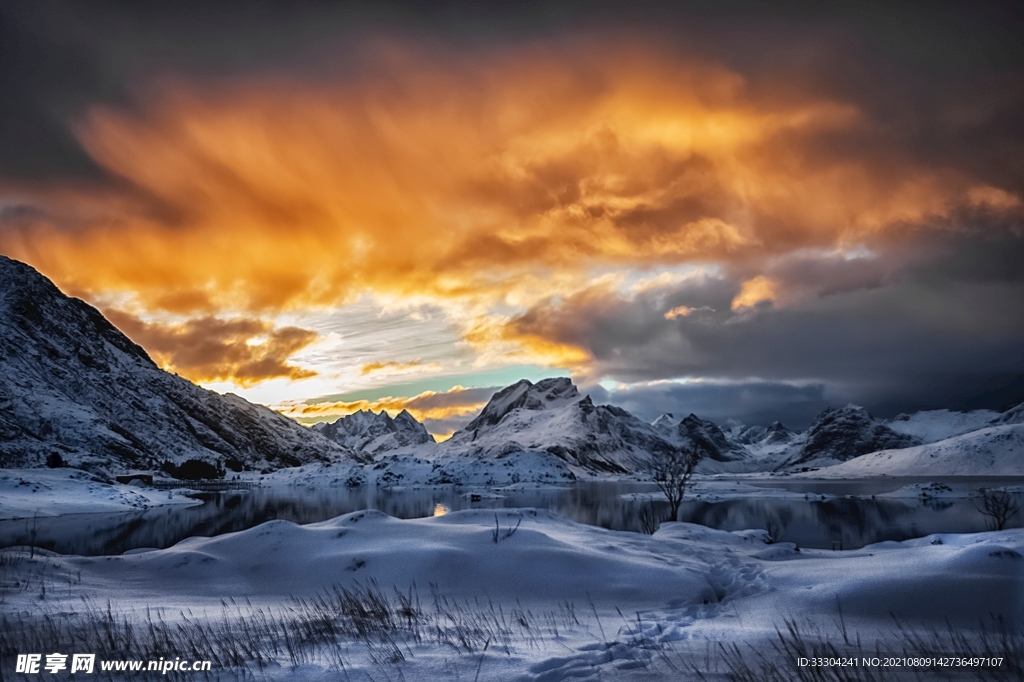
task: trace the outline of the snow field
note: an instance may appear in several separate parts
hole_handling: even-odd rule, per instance
[[[465,510],[427,519],[399,520],[368,510],[305,526],[279,521],[215,538],[193,537],[167,549],[113,557],[76,557],[39,553],[18,570],[48,574],[52,583],[42,601],[34,589],[7,591],[5,608],[24,617],[60,610],[75,613],[85,592],[98,603],[136,612],[148,608],[168,619],[221,617],[226,602],[240,612],[265,608],[277,618],[308,618],[308,605],[339,589],[356,593],[373,585],[390,594],[414,594],[447,624],[446,637],[468,623],[495,641],[493,650],[482,635],[463,650],[423,634],[396,643],[402,660],[381,663],[381,642],[363,650],[347,640],[337,645],[350,673],[362,669],[379,679],[379,665],[408,679],[472,678],[479,662],[481,679],[561,680],[573,677],[657,679],[657,647],[699,652],[712,642],[758,643],[770,640],[786,618],[811,618],[828,626],[841,608],[851,629],[875,635],[893,631],[893,620],[973,627],[993,613],[1018,623],[1024,615],[1024,530],[958,535],[935,535],[899,543],[891,541],[847,552],[799,549],[790,543],[766,544],[764,530],[723,532],[692,524],[666,523],[652,536],[587,527],[538,509],[513,510]],[[268,679],[315,678],[338,666],[320,655],[304,659],[301,668],[272,670]]]

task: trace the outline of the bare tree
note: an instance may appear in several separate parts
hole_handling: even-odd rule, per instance
[[[1012,495],[1008,491],[1002,490],[981,489],[981,507],[976,506],[977,510],[990,519],[989,524],[996,530],[1003,530],[1008,521],[1019,511],[1019,506]]]
[[[780,541],[783,536],[784,530],[780,519],[773,515],[767,518],[765,524],[765,529],[767,534],[766,543],[769,544],[773,544]]]
[[[695,468],[703,458],[704,452],[694,444],[686,446],[657,452],[652,456],[649,469],[654,481],[666,496],[668,500],[670,511],[669,520],[675,521],[678,515],[678,511]]]

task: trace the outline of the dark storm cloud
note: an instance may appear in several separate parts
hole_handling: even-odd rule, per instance
[[[95,173],[95,166],[74,138],[68,125],[72,117],[92,99],[105,93],[86,47],[66,39],[60,26],[67,17],[46,16],[27,3],[6,3],[0,6],[0,166],[2,176],[37,178],[55,173],[84,174]]]
[[[797,385],[775,382],[758,382],[727,383],[702,381],[689,383],[663,382],[652,384],[641,384],[610,390],[597,386],[587,391],[595,403],[610,402],[631,412],[643,420],[652,421],[661,414],[670,413],[680,418],[692,413],[720,424],[732,418],[748,425],[754,424],[765,425],[778,420],[791,429],[802,430],[828,403],[825,396],[825,387],[819,384]]]
[[[1024,395],[1024,324],[1020,301],[1024,300],[1024,239],[1012,231],[980,232],[943,233],[902,249],[851,258],[828,254],[786,258],[765,272],[778,286],[775,302],[767,301],[733,312],[729,305],[739,291],[742,278],[729,273],[694,277],[678,288],[650,290],[631,298],[603,288],[535,307],[512,322],[515,332],[582,348],[594,356],[593,374],[631,382],[690,376],[727,382],[710,388],[697,384],[683,388],[690,405],[704,392],[712,406],[695,412],[716,411],[720,395],[764,382],[823,386],[823,399],[832,404],[856,401],[884,415],[921,408],[1003,407]],[[759,408],[749,411],[738,400],[736,418],[767,418]],[[667,320],[666,313],[682,305],[693,311]],[[794,414],[798,420],[806,415],[803,405]]]
[[[907,153],[939,163],[952,160],[999,184],[1011,170],[1015,189],[1020,189],[1024,92],[1020,76],[1024,53],[1021,40],[1022,14],[1019,3],[929,3],[923,7],[857,3],[657,2],[600,1],[589,3],[429,1],[339,3],[221,2],[75,2],[12,0],[0,8],[0,175],[22,178],[56,173],[96,177],[99,173],[68,128],[93,103],[127,104],[149,80],[169,75],[195,79],[278,71],[313,76],[359,69],[359,57],[348,50],[370,33],[429,39],[470,51],[500,43],[540,41],[575,32],[612,36],[630,31],[673,46],[683,52],[718,60],[748,77],[753,90],[777,91],[810,86],[825,95],[855,101],[869,111],[875,125],[869,136],[846,135],[831,141],[838,148],[863,151],[898,145]]]

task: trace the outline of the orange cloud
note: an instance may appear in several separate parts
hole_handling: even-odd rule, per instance
[[[666,312],[663,316],[665,320],[675,320],[681,317],[687,317],[696,312],[715,312],[714,309],[709,306],[693,307],[682,305],[684,306],[678,306]]]
[[[732,299],[731,308],[734,312],[747,308],[751,308],[759,303],[767,301],[775,302],[778,295],[776,282],[764,276],[757,276],[742,283],[740,293]]]
[[[417,369],[426,369],[437,370],[441,369],[440,363],[424,363],[418,360],[408,362],[390,361],[377,361],[365,364],[360,367],[360,374],[366,375],[378,372],[390,372],[394,373]]]
[[[577,370],[587,364],[591,358],[590,353],[579,346],[553,340],[541,334],[534,333],[520,324],[518,318],[509,319],[498,317],[485,316],[475,321],[473,325],[462,332],[465,340],[476,348],[484,360],[500,360],[506,364],[525,363],[532,363],[569,370]]]
[[[103,313],[130,338],[144,347],[165,370],[176,372],[196,382],[230,381],[241,386],[251,386],[269,379],[279,378],[300,379],[315,376],[316,372],[288,364],[291,356],[317,339],[318,335],[313,331],[292,327],[275,328],[272,324],[263,320],[249,318],[225,320],[213,317],[192,319],[180,324],[168,325],[149,323],[122,311],[109,309]]]
[[[412,397],[386,397],[374,400],[330,401],[310,403],[293,403],[277,406],[278,411],[301,422],[308,423],[331,420],[362,410],[385,411],[393,415],[406,410],[419,421],[429,420],[443,420],[475,414],[483,408],[496,389],[492,388],[478,389],[469,389],[457,386],[448,391],[442,392],[427,391]]]
[[[589,351],[550,339],[507,317],[556,295],[569,296],[585,288],[591,271],[695,263],[754,263],[805,247],[829,248],[952,217],[959,209],[1021,214],[1021,197],[946,164],[931,165],[888,143],[867,107],[826,94],[793,78],[784,90],[756,86],[736,71],[650,45],[576,41],[545,48],[515,47],[468,55],[369,44],[364,72],[343,77],[257,76],[206,86],[185,80],[165,81],[138,95],[135,109],[94,106],[74,127],[86,152],[117,181],[105,187],[24,185],[0,187],[0,200],[32,209],[11,214],[0,231],[0,251],[33,264],[67,290],[92,301],[130,299],[134,305],[211,320],[226,314],[264,317],[275,311],[342,305],[363,293],[441,301],[464,316],[453,323],[481,357],[578,369],[593,362]],[[136,339],[166,364],[193,378],[255,382],[265,377],[308,377],[308,371],[287,364],[287,356],[310,342],[309,332],[254,329],[244,333],[269,335],[266,343],[252,346],[226,331],[201,358],[188,347],[197,328],[161,329],[136,324]],[[733,301],[734,310],[776,297],[768,280],[753,278]],[[370,362],[362,374],[403,367]],[[850,144],[851,139],[874,139],[874,145]]]
[[[678,306],[664,313],[664,318],[668,320],[674,320],[679,318],[688,316],[694,312],[694,308],[687,306]]]
[[[470,56],[372,46],[367,72],[345,79],[253,78],[206,88],[180,80],[141,94],[138,111],[95,106],[75,129],[90,156],[119,181],[114,189],[25,186],[0,188],[0,196],[38,208],[0,232],[0,250],[37,266],[64,287],[93,297],[106,292],[129,292],[147,307],[179,312],[262,311],[343,303],[362,291],[495,301],[516,295],[522,276],[550,271],[730,260],[810,245],[830,245],[897,226],[949,215],[958,205],[1017,210],[1020,198],[950,169],[918,165],[898,154],[882,159],[832,151],[825,136],[871,129],[855,102],[836,101],[812,91],[766,94],[729,69],[648,46],[576,43],[550,49],[520,48]]]

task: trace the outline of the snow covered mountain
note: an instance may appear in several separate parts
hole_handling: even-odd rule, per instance
[[[535,450],[550,453],[583,473],[623,473],[641,471],[653,453],[673,448],[653,427],[620,408],[609,405],[594,405],[589,396],[581,396],[569,378],[550,378],[534,384],[525,379],[496,393],[476,418],[439,447],[444,455],[500,456],[514,451]]]
[[[813,475],[818,477],[854,478],[880,476],[1024,476],[1024,423],[993,425],[935,442],[899,449],[883,450],[864,455],[843,463],[817,470]]]
[[[918,443],[907,447],[882,449],[815,471],[814,476],[832,477],[909,476],[1024,476],[1024,401],[1000,413],[989,410],[962,412],[946,410],[931,410],[899,415],[888,422],[888,426],[896,432],[918,439]]]
[[[821,412],[806,432],[803,442],[786,466],[804,465],[819,460],[832,460],[845,461],[869,453],[885,449],[903,448],[919,444],[921,440],[916,436],[899,433],[880,420],[876,420],[865,408],[851,404],[841,408],[828,408]]]
[[[778,421],[774,421],[768,427],[758,426],[751,426],[744,429],[738,434],[736,440],[741,443],[750,445],[769,446],[774,446],[792,443],[799,436]]]
[[[166,460],[176,465],[193,458],[230,468],[273,469],[316,461],[332,461],[351,458],[351,451],[275,412],[232,395],[220,395],[159,369],[146,352],[111,325],[98,310],[59,291],[47,278],[25,264],[0,256],[0,467],[38,467],[49,461],[94,470],[158,469]]]
[[[748,426],[735,419],[730,419],[725,421],[721,427],[726,437],[732,442],[739,445],[746,445],[757,443],[766,433],[767,427],[759,425],[754,425]]]
[[[657,418],[652,424],[655,431],[666,440],[676,446],[691,445],[695,446],[704,452],[706,457],[719,462],[729,462],[743,458],[745,454],[743,447],[729,440],[721,429],[711,421],[702,419],[692,413],[683,419],[679,419],[669,412]]]
[[[692,414],[682,419],[667,413],[648,425],[619,407],[594,405],[589,397],[581,395],[568,377],[532,382],[524,380],[498,391],[466,428],[439,444],[423,439],[424,429],[409,416],[406,428],[411,435],[407,445],[395,438],[401,416],[394,418],[395,427],[387,426],[387,414],[358,413],[328,426],[317,427],[322,434],[332,429],[332,438],[374,456],[374,464],[358,474],[367,482],[389,485],[431,484],[502,485],[523,483],[560,484],[583,478],[644,474],[651,453],[692,443],[703,449],[707,456],[697,470],[701,473],[746,473],[819,467],[813,475],[832,476],[838,462],[849,463],[840,470],[844,476],[899,475],[900,470],[917,474],[955,475],[1024,473],[1012,452],[1018,441],[1017,431],[1009,427],[1024,420],[1024,409],[1019,406],[1001,414],[987,411],[961,413],[938,410],[902,415],[889,422],[876,419],[864,408],[852,405],[823,411],[805,433],[793,432],[780,423],[748,426],[731,420],[723,427]],[[345,479],[352,474],[335,469],[331,475]],[[955,437],[933,442],[944,433],[957,433]],[[881,460],[892,464],[863,464]]]
[[[361,410],[330,423],[318,423],[311,428],[327,438],[355,451],[364,452],[372,455],[404,447],[435,442],[433,438],[422,424],[404,410],[393,419],[383,410],[379,413]]]

